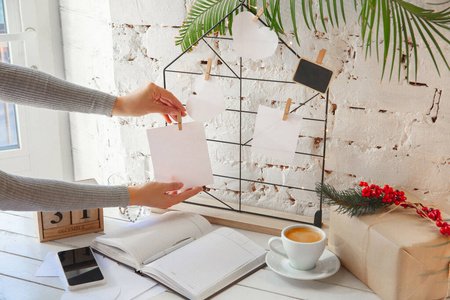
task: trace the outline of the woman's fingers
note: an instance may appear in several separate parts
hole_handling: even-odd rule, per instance
[[[168,115],[166,114],[161,114],[164,118],[167,123],[171,124],[172,122],[172,121]]]
[[[201,187],[195,187],[197,188],[188,189],[178,193],[177,195],[171,195],[170,198],[171,198],[170,201],[172,202],[179,203],[197,194],[203,190],[203,188]],[[171,205],[173,205],[172,203]]]
[[[170,92],[162,88],[158,87],[160,92],[161,101],[163,101],[165,100],[169,102],[178,109],[182,112],[185,112],[185,109],[181,102]]]
[[[173,191],[177,191],[181,189],[184,185],[183,183],[179,182],[171,182],[169,183],[160,183],[162,186],[162,188],[165,193]]]

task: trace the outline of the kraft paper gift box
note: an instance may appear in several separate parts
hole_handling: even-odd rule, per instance
[[[332,206],[331,209],[328,248],[339,257],[343,265],[377,294],[384,299],[443,299],[447,291],[449,276],[450,252],[450,238],[441,234],[438,227],[433,223],[419,216],[413,208],[405,209],[401,207],[379,218],[382,213],[389,211],[389,208],[377,214],[351,218],[347,215],[337,214]],[[409,202],[422,202],[410,194],[406,194]],[[441,211],[444,219],[449,219],[448,215]]]

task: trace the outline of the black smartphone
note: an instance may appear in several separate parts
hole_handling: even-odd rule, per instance
[[[106,283],[105,278],[96,260],[90,247],[81,248],[63,251],[58,252],[58,256],[64,275],[65,280],[69,290],[76,290]]]

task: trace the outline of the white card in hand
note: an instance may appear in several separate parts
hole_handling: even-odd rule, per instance
[[[252,143],[252,153],[264,155],[273,158],[275,162],[285,164],[290,166],[293,162],[298,141],[298,137],[303,118],[300,116],[293,114],[289,114],[286,121],[282,121],[284,111],[260,105],[258,111]]]
[[[207,185],[214,183],[204,127],[202,123],[195,122],[183,123],[182,130],[178,130],[178,126],[173,125],[159,128],[148,129],[147,133],[155,176],[155,180],[161,182],[181,182],[184,184],[183,189]]]

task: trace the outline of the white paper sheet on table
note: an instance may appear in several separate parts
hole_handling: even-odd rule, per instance
[[[180,131],[177,126],[169,126],[158,128],[148,129],[147,133],[155,176],[155,181],[166,182],[171,182],[175,181],[185,183],[183,188],[190,188],[207,185],[214,183],[204,127],[203,124],[196,122],[183,123],[183,129]]]
[[[226,109],[224,96],[222,92],[221,88],[218,82],[215,78],[211,77],[207,80],[204,79],[204,75],[200,75],[195,79],[194,89],[197,95],[191,95],[188,99],[186,103],[186,109],[189,116],[193,119],[198,122],[204,122],[210,119],[215,117],[221,113]]]
[[[278,46],[278,37],[276,33],[269,28],[261,25],[259,21],[253,23],[254,14],[245,11],[240,13],[234,18],[232,26],[233,36],[233,46],[239,56],[254,59],[260,59],[268,57],[274,54]]]
[[[44,259],[40,267],[34,276],[39,277],[58,277],[60,274],[60,266],[58,262],[57,253],[55,252],[49,252]]]
[[[252,144],[252,153],[263,155],[273,158],[276,162],[288,165],[292,164],[294,159],[296,149],[298,141],[298,137],[302,124],[303,117],[293,114],[289,114],[286,121],[282,121],[284,111],[260,105],[258,109],[257,117],[255,127]]]

